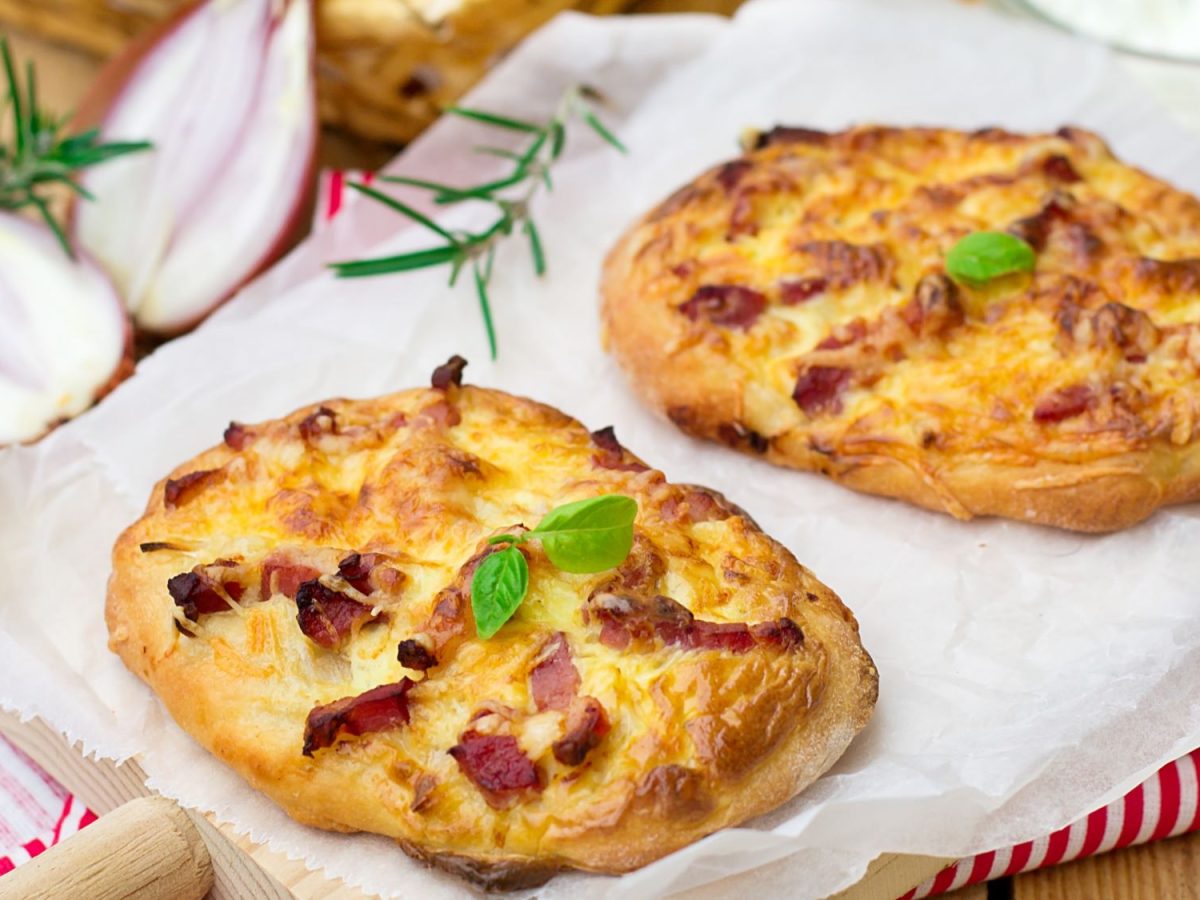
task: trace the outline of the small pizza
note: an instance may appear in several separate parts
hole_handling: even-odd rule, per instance
[[[565,868],[617,874],[645,864],[707,834],[772,809],[792,797],[833,764],[871,715],[877,692],[877,672],[860,642],[856,620],[835,595],[721,494],[671,482],[619,445],[610,428],[590,433],[573,418],[531,401],[461,384],[461,359],[437,369],[430,387],[362,401],[334,400],[258,425],[230,425],[223,443],[181,466],[155,487],[144,516],[117,541],[106,607],[111,648],[152,687],[184,730],[302,823],[333,830],[374,832],[394,838],[407,852],[492,888],[532,885]]]
[[[821,472],[854,489],[903,499],[957,517],[996,515],[1084,531],[1108,531],[1132,525],[1163,505],[1200,499],[1200,200],[1117,160],[1096,135],[1072,127],[1046,135],[859,126],[836,134],[786,127],[756,136],[742,157],[711,170],[684,187],[630,229],[608,257],[602,287],[605,340],[644,398],[686,431],[786,466]],[[1005,260],[1005,242],[1028,258]]]

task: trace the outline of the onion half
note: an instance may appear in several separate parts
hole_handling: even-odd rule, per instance
[[[303,220],[312,190],[317,133],[311,0],[208,0],[192,6],[108,66],[85,105],[82,120],[100,121],[103,140],[150,139],[154,149],[88,169],[81,181],[96,200],[76,203],[71,222],[76,242],[103,263],[123,296],[137,328],[150,334],[171,335],[189,329],[284,251]]]

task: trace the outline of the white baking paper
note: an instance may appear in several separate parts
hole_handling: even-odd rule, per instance
[[[881,675],[880,705],[871,724],[832,771],[795,801],[742,828],[724,831],[625,878],[560,876],[540,892],[545,897],[646,897],[711,884],[705,896],[819,897],[854,882],[874,856],[887,851],[954,857],[1040,836],[1120,794],[1160,765],[1200,743],[1200,507],[1176,507],[1125,533],[1094,538],[995,520],[970,523],[851,493],[816,476],[784,471],[687,438],[642,409],[597,342],[596,288],[602,255],[631,218],[708,165],[733,155],[742,128],[786,122],[832,128],[863,121],[1051,129],[1069,121],[1099,130],[1127,158],[1194,191],[1200,188],[1200,146],[1123,77],[1107,52],[1031,24],[943,0],[756,0],[731,23],[703,17],[594,20],[565,14],[526,43],[470,99],[479,106],[520,115],[543,115],[570,81],[593,83],[613,100],[606,117],[632,150],[620,157],[583,129],[574,130],[552,194],[536,201],[551,270],[539,281],[519,240],[499,254],[493,292],[501,357],[491,364],[471,289],[448,290],[442,270],[360,281],[336,281],[321,268],[326,261],[428,245],[421,231],[360,198],[336,221],[193,334],[164,346],[100,406],[33,446],[0,453],[0,702],[27,715],[38,714],[105,757],[139,756],[154,787],[371,892],[430,900],[469,893],[461,881],[423,869],[382,838],[325,834],[296,825],[175,728],[151,694],[106,650],[102,608],[111,543],[138,514],[153,483],[176,464],[217,441],[228,420],[256,421],[332,395],[367,396],[424,382],[433,366],[457,351],[471,358],[468,380],[533,396],[571,412],[593,428],[614,423],[623,442],[678,480],[704,483],[726,492],[842,596],[858,616]],[[491,175],[498,160],[470,155],[469,147],[494,136],[459,120],[439,123],[392,168],[463,181]]]

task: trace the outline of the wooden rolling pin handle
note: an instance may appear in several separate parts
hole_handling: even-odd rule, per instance
[[[0,878],[0,900],[50,900],[54,898],[87,898],[91,900],[115,900],[134,897],[138,900],[200,900],[212,887],[214,875],[211,857],[196,827],[181,808],[163,797],[147,797],[130,801],[75,835]]]

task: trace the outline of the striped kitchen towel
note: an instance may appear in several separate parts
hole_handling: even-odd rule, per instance
[[[0,735],[0,876],[96,820],[96,815],[74,797],[34,761]]]
[[[969,885],[1080,859],[1132,845],[1145,843],[1200,830],[1200,753],[1199,749],[1165,766],[1122,798],[1095,811],[1046,837],[957,861],[903,896],[900,900],[919,900]]]

